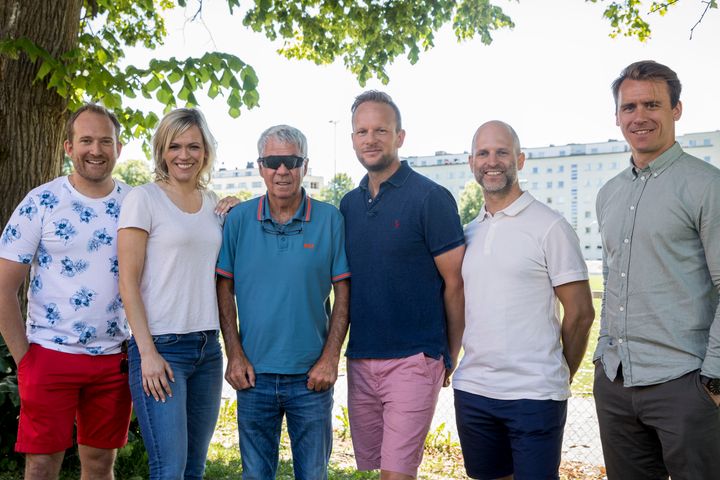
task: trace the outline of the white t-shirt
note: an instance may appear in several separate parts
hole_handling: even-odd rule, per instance
[[[213,212],[218,199],[212,191],[202,191],[202,206],[197,213],[187,213],[180,210],[157,184],[151,183],[134,188],[125,200],[118,228],[135,227],[149,233],[140,288],[149,328],[152,335],[159,335],[171,333],[181,334],[199,331],[220,329],[215,283],[215,266],[222,239],[222,218]]]
[[[453,378],[454,388],[490,398],[505,400],[525,399],[548,400],[564,400],[570,396],[569,371],[562,352],[559,307],[553,287],[588,278],[587,268],[581,253],[577,236],[566,220],[558,213],[534,199],[527,191],[522,196],[503,210],[491,215],[483,208],[479,216],[466,227],[466,251],[462,267],[465,296],[465,331],[463,337],[464,356]]]
[[[88,198],[74,189],[65,175],[30,191],[13,213],[0,238],[0,258],[31,265],[27,318],[27,334],[29,342],[51,349],[68,353],[97,355],[119,353],[121,342],[130,336],[118,289],[118,276],[116,232],[120,206],[130,187],[116,179],[113,191],[104,198]]]

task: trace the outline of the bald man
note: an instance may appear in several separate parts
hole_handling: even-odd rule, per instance
[[[462,342],[465,353],[453,381],[458,429],[468,477],[486,479],[557,478],[571,380],[582,360],[594,314],[586,267],[575,232],[563,217],[521,190],[517,176],[525,161],[517,134],[507,123],[492,120],[482,125],[475,133],[468,164],[483,191],[485,202],[478,216],[465,229],[467,249],[462,266],[466,303],[465,308],[466,327]],[[558,299],[565,314],[560,319],[557,307]]]

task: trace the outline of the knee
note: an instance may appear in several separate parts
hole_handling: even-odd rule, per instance
[[[64,456],[64,451],[51,454],[30,454],[26,455],[25,464],[25,474],[24,478],[28,480],[44,480],[57,479],[59,474]]]
[[[101,449],[80,445],[79,449],[81,468],[81,480],[101,479],[113,480],[113,468],[116,455],[116,449]]]

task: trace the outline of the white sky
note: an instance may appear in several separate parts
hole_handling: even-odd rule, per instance
[[[357,183],[364,173],[351,148],[349,108],[355,96],[370,87],[388,91],[400,108],[407,133],[401,156],[431,155],[440,150],[452,153],[467,151],[476,127],[489,119],[501,119],[514,126],[524,147],[605,141],[622,137],[614,122],[614,107],[609,85],[623,67],[636,60],[653,59],[674,68],[683,84],[683,115],[677,126],[677,134],[720,129],[720,64],[718,50],[720,35],[720,11],[711,10],[689,41],[689,33],[705,6],[698,0],[686,0],[671,9],[667,16],[651,15],[652,37],[646,44],[629,38],[609,39],[610,24],[601,17],[604,4],[590,4],[582,0],[494,1],[515,20],[516,28],[495,32],[493,44],[485,46],[478,39],[458,44],[449,27],[436,34],[436,47],[422,54],[414,67],[403,57],[388,68],[391,83],[384,85],[374,79],[362,88],[339,61],[329,66],[317,66],[310,62],[285,59],[276,53],[278,45],[242,26],[241,15],[229,16],[226,0],[205,0],[202,22],[187,23],[185,18],[195,11],[195,1],[189,1],[189,11],[178,9],[168,15],[166,45],[154,51],[136,49],[128,55],[129,63],[144,67],[150,58],[199,56],[211,50],[230,52],[254,67],[259,78],[260,107],[244,111],[237,120],[230,117],[223,97],[211,100],[199,94],[200,105],[218,142],[218,163],[228,168],[241,167],[257,158],[256,143],[259,134],[269,126],[283,122],[301,129],[308,138],[311,171],[330,180],[337,160],[337,172],[348,172]],[[142,158],[139,144],[130,143],[120,159]],[[337,157],[334,153],[334,127],[330,120],[337,120]],[[161,114],[161,108],[155,103],[147,107]]]

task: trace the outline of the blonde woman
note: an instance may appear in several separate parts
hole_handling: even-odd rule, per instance
[[[133,335],[129,347],[129,380],[135,410],[149,457],[150,479],[202,479],[207,452],[219,411],[222,383],[222,355],[218,336],[219,324],[214,269],[221,242],[222,215],[239,201],[230,197],[218,202],[217,196],[206,188],[215,155],[215,142],[200,111],[193,109],[177,109],[166,115],[160,123],[153,139],[155,182],[135,188],[126,197],[119,219],[118,248],[121,296]]]

